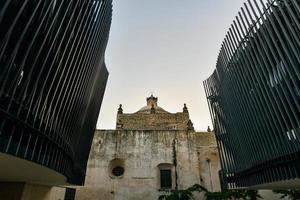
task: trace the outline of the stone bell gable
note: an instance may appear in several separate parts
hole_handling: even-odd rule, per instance
[[[123,109],[121,104],[118,110],[117,119],[116,129],[119,130],[194,130],[193,125],[189,117],[189,113],[185,103],[182,112],[172,113],[166,111],[162,108],[158,106],[158,98],[152,95],[147,98],[147,105],[134,113],[123,113]]]

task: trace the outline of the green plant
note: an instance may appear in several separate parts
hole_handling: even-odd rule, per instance
[[[258,193],[258,191],[256,190],[241,189],[238,189],[234,190],[225,190],[221,192],[209,192],[205,194],[207,200],[228,200],[235,199],[252,200],[256,200],[259,198],[263,199],[262,198]]]
[[[292,200],[299,200],[300,198],[300,190],[298,189],[288,189],[286,190],[273,190],[273,192],[278,194],[282,194],[281,198],[280,196],[281,199],[287,197],[288,197]]]
[[[227,191],[219,192],[207,192],[205,195],[206,199],[209,200],[226,200],[231,198],[231,195],[230,191],[226,190]]]
[[[208,192],[206,188],[198,184],[196,184],[186,189],[181,190],[177,190],[173,191],[169,194],[161,195],[159,196],[159,200],[190,200],[194,199],[193,196],[193,192]]]
[[[196,184],[186,189],[173,191],[169,194],[161,195],[158,200],[192,200],[194,199],[193,194],[193,192],[199,192],[199,193],[203,192],[205,197],[206,197],[206,200],[228,200],[235,199],[252,200],[256,200],[259,198],[263,198],[258,194],[257,190],[249,190],[245,189],[233,190],[225,190],[221,192],[211,192],[209,191],[204,187],[198,184]]]
[[[261,195],[259,195],[257,190],[245,190],[245,194],[246,198],[249,197],[248,199],[251,200],[257,200],[258,198],[263,199]]]

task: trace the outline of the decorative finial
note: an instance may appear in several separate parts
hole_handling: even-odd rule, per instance
[[[155,105],[153,106],[156,107],[157,107],[157,102],[158,98],[153,96],[153,93],[151,93],[151,96],[146,98],[147,102],[147,106]]]
[[[210,126],[208,126],[207,131],[207,132],[211,132]]]
[[[155,114],[155,109],[153,104],[152,103],[150,113],[153,114]]]
[[[191,120],[190,119],[187,123],[187,130],[191,131],[195,131],[194,130],[193,124]]]
[[[183,111],[184,113],[188,113],[188,110],[186,104],[184,103]]]
[[[118,114],[123,114],[122,104],[120,104],[118,110]]]

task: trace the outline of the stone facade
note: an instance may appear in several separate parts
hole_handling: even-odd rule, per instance
[[[186,105],[184,104],[183,112],[174,113],[170,113],[166,111],[157,105],[157,98],[152,95],[147,98],[147,105],[135,113],[131,114],[123,113],[122,105],[120,105],[117,116],[117,123],[116,128],[119,130],[186,130],[190,125],[192,130],[192,124],[189,118],[189,114]]]
[[[136,200],[141,199],[146,200],[150,200],[158,199],[159,195],[175,189],[181,189],[186,188],[196,183],[203,185],[210,190],[219,191],[220,187],[218,173],[220,168],[218,151],[215,138],[213,132],[195,132],[186,107],[183,108],[183,112],[173,114],[168,112],[157,106],[157,98],[152,96],[147,99],[147,106],[132,114],[124,114],[121,105],[118,111],[116,130],[97,130],[95,134],[89,159],[85,185],[86,186],[77,188],[76,197],[77,200],[92,200],[96,199],[111,200]],[[162,171],[170,170],[171,178],[171,184],[169,188],[162,188]],[[200,195],[197,199],[202,199]]]
[[[117,118],[118,120],[117,125],[117,129],[128,130],[166,130],[164,129],[173,130],[178,130],[176,129],[182,130],[187,128],[188,121],[189,121],[187,113],[177,113],[173,114],[169,113],[157,113],[153,114],[141,113],[135,113],[134,115],[130,114],[118,114]]]

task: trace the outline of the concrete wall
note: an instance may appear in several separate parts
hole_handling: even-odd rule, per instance
[[[33,184],[19,183],[7,182],[3,182],[1,183],[0,184],[0,199],[7,200],[64,200],[65,192],[65,188],[59,187],[55,187],[40,185]]]
[[[23,193],[21,200],[64,200],[65,190],[65,188],[59,187],[44,186],[40,185],[25,184],[25,185]]]
[[[16,200],[20,200],[21,199],[24,187],[24,184],[22,183],[14,183],[4,182],[0,182],[0,199]]]
[[[173,165],[172,173],[173,189],[175,186],[175,173],[174,158],[176,157],[177,163],[176,170],[178,177],[177,181],[179,189],[186,188],[196,183],[203,185],[209,189],[216,191],[220,190],[218,171],[220,169],[219,160],[216,144],[213,133],[200,133],[184,131],[144,131],[98,130],[95,134],[89,160],[85,185],[84,187],[77,187],[76,196],[77,200],[109,199],[120,200],[133,200],[138,199],[149,200],[157,199],[159,195],[164,193],[160,190],[159,168],[159,164],[165,163]],[[111,176],[110,161],[117,158],[124,161],[125,174],[120,177]]]

